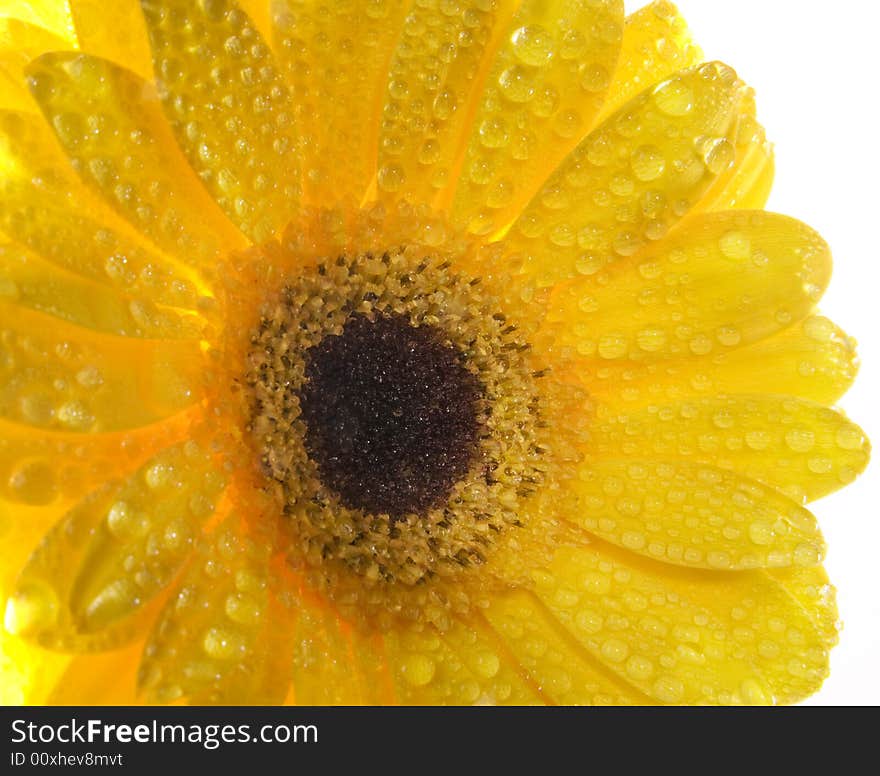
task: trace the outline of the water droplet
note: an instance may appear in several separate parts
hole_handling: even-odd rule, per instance
[[[509,131],[506,123],[502,118],[495,117],[484,120],[479,127],[479,135],[482,145],[489,148],[500,148],[505,146],[509,140]]]
[[[835,437],[836,444],[842,449],[851,451],[860,449],[864,446],[865,439],[864,435],[860,428],[852,424],[844,424],[837,431]]]
[[[735,159],[735,151],[734,147],[728,140],[721,138],[710,143],[704,148],[703,155],[703,159],[708,170],[714,175],[719,175],[729,168],[733,163]]]
[[[554,52],[554,43],[550,34],[542,27],[538,25],[528,25],[515,30],[511,38],[514,55],[523,63],[530,66],[539,67],[545,65],[552,59]]]
[[[612,638],[603,642],[600,648],[602,656],[608,661],[614,663],[619,663],[625,660],[629,653],[629,647],[624,641]]]
[[[429,683],[433,678],[436,668],[435,662],[428,655],[417,653],[409,655],[403,660],[402,667],[402,672],[405,679],[408,683],[414,686],[423,686]]]
[[[731,231],[722,236],[719,241],[719,248],[722,254],[729,259],[739,261],[748,259],[751,255],[751,243],[748,237],[740,231]]]
[[[535,93],[535,86],[533,82],[532,77],[525,69],[520,66],[514,66],[504,70],[499,77],[499,84],[501,91],[507,99],[519,103],[525,103],[532,99]]]
[[[600,337],[598,345],[598,352],[601,357],[607,359],[615,359],[622,358],[628,353],[628,344],[626,340],[623,336],[614,334],[607,334]]]
[[[398,165],[384,165],[379,171],[377,177],[378,185],[383,191],[390,192],[396,192],[403,184],[405,177],[403,170]]]
[[[812,449],[815,443],[815,435],[813,431],[807,428],[798,428],[787,431],[785,435],[785,441],[789,448],[795,452],[803,453]]]
[[[646,182],[654,180],[658,178],[663,174],[666,164],[665,159],[661,151],[655,146],[646,145],[640,147],[633,152],[631,161],[631,165],[634,175],[641,181]]]
[[[243,652],[243,641],[238,633],[224,628],[212,627],[206,633],[202,642],[203,649],[208,656],[220,660],[230,660]]]
[[[14,500],[31,505],[44,505],[53,501],[58,493],[55,472],[52,466],[46,461],[38,459],[32,459],[20,463],[13,468],[9,476],[8,484],[10,495]]]
[[[665,114],[676,117],[685,115],[693,109],[694,103],[694,96],[693,89],[683,80],[679,78],[674,78],[657,86],[654,92],[654,101],[658,108]]]

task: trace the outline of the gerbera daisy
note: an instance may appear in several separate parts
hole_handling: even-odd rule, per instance
[[[790,703],[820,687],[837,634],[833,591],[822,568],[823,539],[806,503],[848,483],[867,465],[868,443],[860,429],[830,407],[856,373],[853,342],[815,309],[831,272],[827,244],[802,222],[763,211],[774,168],[751,92],[727,65],[702,61],[673,5],[661,0],[625,19],[622,0],[453,0],[305,2],[290,0],[117,0],[110,11],[93,0],[4,1],[0,95],[0,344],[0,491],[4,535],[2,685],[5,702],[382,703]]]

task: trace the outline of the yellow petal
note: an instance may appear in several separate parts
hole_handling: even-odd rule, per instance
[[[138,0],[113,0],[112,14],[108,14],[108,5],[100,0],[67,0],[77,34],[79,50],[123,65],[143,78],[149,80],[153,78],[152,63],[146,29]]]
[[[20,306],[43,312],[89,329],[125,336],[155,338],[188,336],[196,338],[204,326],[199,317],[174,310],[145,304],[101,284],[54,265],[21,246],[13,244],[0,245],[0,300],[10,305]]]
[[[290,678],[270,671],[276,646],[273,633],[275,626],[269,615],[269,546],[260,538],[247,536],[237,515],[232,515],[205,538],[187,568],[180,585],[166,605],[147,643],[139,676],[139,688],[149,703],[166,703],[183,697],[193,704],[256,703],[269,704],[281,702]]]
[[[414,3],[407,16],[390,64],[379,138],[377,183],[380,193],[403,197],[412,201],[429,203],[454,180],[453,167],[467,140],[480,96],[496,51],[507,33],[517,2],[502,0],[489,5],[478,0],[465,0],[454,4]]]
[[[195,4],[187,0],[141,0],[150,38],[153,63],[164,108],[179,143],[192,166],[230,219],[255,241],[263,241],[285,224],[296,207],[301,187],[296,138],[293,134],[294,106],[278,66],[265,40],[234,0]]]
[[[613,264],[599,274],[565,284],[553,291],[548,318],[558,341],[577,349],[578,354],[605,360],[655,360],[691,357],[726,351],[760,340],[807,316],[827,286],[831,272],[831,257],[827,245],[815,232],[794,219],[758,211],[727,211],[693,215],[671,236],[641,253],[637,260]]]
[[[62,40],[71,48],[75,47],[77,39],[73,22],[67,2],[56,0],[4,0],[1,12],[2,17],[21,20],[35,26],[43,28]]]
[[[614,71],[607,99],[599,117],[601,122],[646,88],[662,81],[679,71],[697,65],[702,58],[700,50],[693,42],[685,21],[679,14],[675,6],[667,0],[656,0],[626,18],[618,66]]]
[[[68,512],[41,542],[18,577],[6,613],[6,627],[15,634],[24,636],[46,647],[68,651],[86,651],[113,648],[135,637],[149,625],[150,604],[162,593],[188,555],[202,522],[211,515],[223,482],[221,476],[210,468],[210,458],[192,441],[157,455],[122,482],[106,484]]]
[[[180,307],[195,308],[201,283],[192,270],[155,250],[98,201],[76,177],[52,134],[40,117],[12,111],[0,111],[0,227],[8,235],[54,264],[137,297]]]
[[[783,491],[796,501],[813,500],[842,487],[852,481],[867,465],[870,445],[862,430],[837,411],[800,399],[759,395],[712,397],[668,405],[652,406],[628,413],[613,414],[592,420],[590,425],[591,441],[588,455],[596,460],[654,458],[688,461],[728,469]]]
[[[530,705],[547,703],[548,699],[537,677],[531,677],[516,655],[512,655],[487,621],[478,616],[453,621],[447,630],[440,632],[430,627],[420,628],[404,624],[389,631],[385,636],[387,653],[393,669],[395,692],[399,702],[408,705]]]
[[[730,164],[706,193],[699,205],[699,209],[712,210],[725,210],[734,208],[749,209],[762,209],[766,203],[772,186],[774,174],[774,162],[773,149],[766,137],[764,128],[757,122],[754,95],[749,93],[743,101],[737,127],[733,149],[722,147],[717,150],[720,155],[726,154],[732,158]]]
[[[24,69],[30,61],[47,51],[59,50],[67,47],[65,41],[44,29],[16,19],[0,18],[0,105],[3,109],[35,112],[37,108],[33,102],[26,84]]]
[[[104,197],[105,201],[153,241],[185,263],[200,266],[212,263],[220,252],[242,247],[247,243],[211,199],[181,153],[166,122],[152,85],[125,69],[103,59],[72,52],[46,54],[26,68],[32,91],[78,174]]]
[[[541,690],[541,694],[548,702],[561,705],[643,705],[651,701],[624,679],[605,669],[602,663],[593,659],[531,592],[522,590],[496,596],[490,602],[484,613],[486,620],[490,623],[507,650],[511,653]]]
[[[512,227],[503,244],[513,268],[527,288],[550,286],[584,272],[595,272],[615,260],[635,254],[663,236],[687,211],[694,207],[725,168],[714,164],[717,150],[733,144],[737,112],[744,88],[733,71],[717,62],[681,73],[639,95],[595,130],[568,156]]]
[[[605,404],[621,407],[643,405],[649,402],[667,403],[698,396],[738,393],[762,393],[795,396],[824,404],[832,404],[848,390],[859,370],[855,342],[830,320],[820,315],[812,315],[774,335],[747,346],[699,357],[662,362],[610,362],[592,359],[580,361],[576,368],[591,396]]]
[[[273,42],[295,98],[302,157],[304,197],[310,204],[323,205],[345,199],[361,200],[376,174],[378,135],[390,56],[409,8],[408,2],[378,3],[368,0],[317,4],[300,0],[282,0],[272,4]]]
[[[526,0],[518,9],[491,68],[464,155],[452,209],[454,219],[473,232],[488,235],[509,224],[550,173],[593,126],[611,81],[620,52],[623,23],[623,3],[619,0],[599,0],[582,5],[565,0]]]
[[[198,341],[169,341],[123,338],[97,333],[33,311],[0,303],[0,321],[5,357],[2,367],[3,381],[0,390],[0,416],[33,427],[83,433],[114,430],[145,425],[179,411],[196,401],[202,357]]]
[[[814,565],[822,561],[825,546],[813,514],[781,493],[732,472],[705,465],[677,462],[591,460],[579,469],[577,478],[566,482],[552,497],[560,517],[614,544],[654,559],[684,566],[725,570]]]
[[[546,569],[535,570],[536,597],[556,621],[589,657],[662,704],[758,704],[795,702],[816,691],[828,672],[828,647],[824,637],[802,605],[765,572],[717,572],[695,571],[654,563],[606,546],[562,547]]]

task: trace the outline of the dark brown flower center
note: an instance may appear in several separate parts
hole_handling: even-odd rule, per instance
[[[340,334],[328,336],[307,351],[305,358],[305,379],[299,391],[301,417],[305,424],[305,447],[325,486],[335,492],[346,507],[399,519],[408,514],[420,514],[443,504],[456,482],[465,476],[476,458],[482,426],[480,421],[482,388],[476,376],[463,366],[460,351],[445,342],[441,330],[429,325],[414,326],[405,315],[356,315],[349,318]]]

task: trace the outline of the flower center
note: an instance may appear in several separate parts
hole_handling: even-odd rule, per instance
[[[518,326],[506,317],[487,282],[459,271],[450,256],[412,245],[380,251],[320,257],[274,277],[274,289],[261,299],[243,354],[246,370],[236,380],[245,390],[247,441],[258,462],[264,490],[275,501],[291,564],[305,573],[309,585],[362,612],[415,611],[427,606],[452,606],[437,587],[443,580],[467,576],[522,526],[523,505],[542,481],[543,423],[536,382],[542,375]],[[228,300],[246,299],[250,289],[240,288]],[[269,244],[259,250],[270,253],[282,249]]]
[[[480,413],[481,386],[476,376],[464,367],[460,351],[445,342],[441,329],[430,325],[414,326],[404,315],[354,315],[349,318],[340,334],[327,336],[305,353],[305,380],[299,391],[301,417],[305,424],[305,447],[324,484],[336,493],[343,506],[376,514],[386,513],[396,522],[411,513],[422,515],[430,508],[441,506],[456,482],[466,475],[476,457],[481,428]]]

